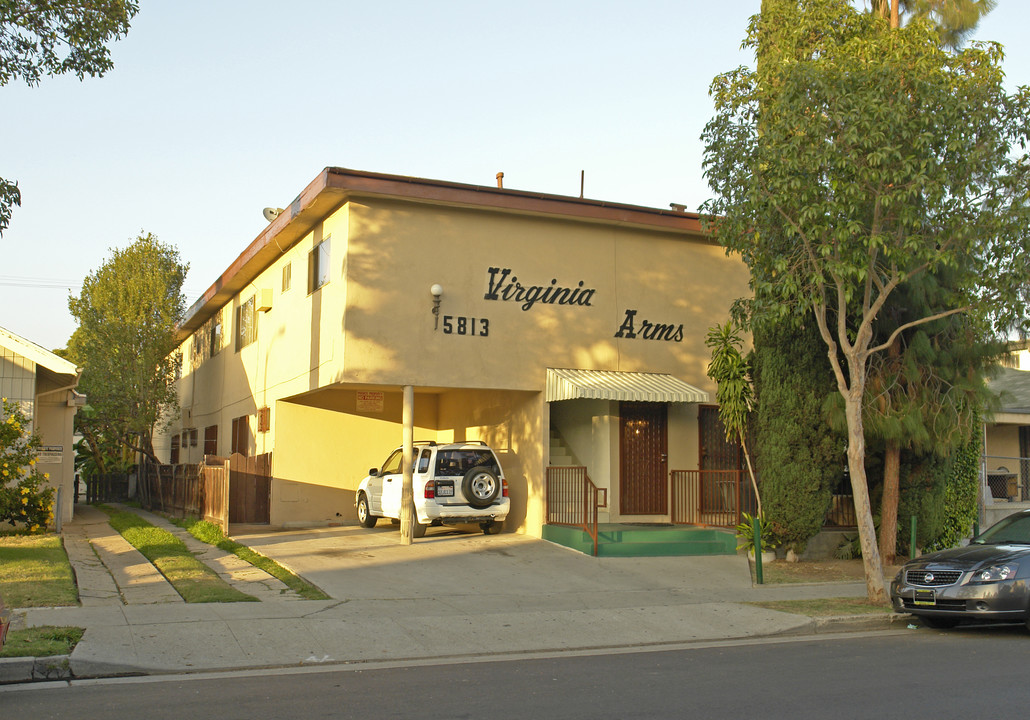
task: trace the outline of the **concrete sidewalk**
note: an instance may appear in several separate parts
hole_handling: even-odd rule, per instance
[[[240,587],[266,586],[259,603],[186,604],[167,595],[167,582],[130,547],[120,547],[96,509],[77,506],[75,522],[65,526],[66,543],[84,589],[82,607],[19,610],[22,626],[67,625],[87,628],[69,660],[67,672],[76,677],[232,669],[329,663],[502,655],[508,653],[670,644],[817,631],[819,624],[809,618],[741,604],[749,601],[865,595],[864,583],[752,586],[747,560],[741,556],[654,558],[592,558],[540,540],[511,534],[486,537],[435,527],[409,547],[402,547],[395,529],[344,527],[281,532],[251,532],[236,539],[273,559],[324,590],[333,600],[305,602],[269,584],[265,573],[223,571]],[[93,545],[119,592],[115,594],[85,550],[83,536]],[[888,628],[889,617],[859,621],[862,626]],[[204,544],[208,564],[221,565]]]

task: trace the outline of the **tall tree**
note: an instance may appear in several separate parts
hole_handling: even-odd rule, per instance
[[[1001,351],[1000,343],[992,341],[990,329],[977,324],[965,313],[909,328],[897,335],[886,351],[870,359],[866,422],[870,435],[883,442],[883,482],[881,500],[879,549],[883,561],[892,563],[896,554],[902,449],[947,456],[969,441],[988,398],[985,374]],[[945,311],[945,298],[952,290],[955,272],[923,273],[898,290],[883,311],[877,344],[893,334],[894,329],[919,318]]]
[[[69,342],[68,353],[71,359],[84,368],[79,387],[88,397],[89,411],[76,418],[93,458],[101,458],[113,449],[102,445],[113,443],[142,452],[156,462],[152,440],[159,423],[173,420],[178,414],[177,396],[173,386],[182,360],[175,356],[175,328],[183,316],[185,304],[181,289],[189,266],[180,262],[178,252],[149,233],[140,236],[126,248],[112,250],[110,259],[84,279],[80,296],[69,298],[69,310],[79,323]]]
[[[37,85],[42,77],[72,73],[81,80],[88,76],[102,76],[113,67],[107,44],[127,33],[131,21],[138,9],[138,0],[0,0],[0,88],[19,78],[31,86]],[[9,224],[13,207],[20,204],[21,196],[17,183],[0,177],[0,235]]]
[[[912,340],[926,339],[927,327],[899,335],[872,373],[871,396],[868,409],[872,411],[878,433],[885,443],[879,547],[884,562],[893,562],[896,554],[901,452],[904,447],[927,450],[927,440],[937,445],[934,451],[948,453],[955,447],[959,436],[968,434],[968,423],[985,390],[983,374],[986,362],[995,351],[988,337],[973,332],[969,323],[952,319],[936,323],[934,343],[940,346],[961,336],[968,365],[956,374],[946,361],[947,353],[937,352],[918,358],[920,343],[912,344]],[[888,20],[891,28],[898,29],[902,17],[928,20],[937,29],[943,46],[958,49],[984,16],[994,9],[997,0],[872,0],[872,12]],[[913,300],[927,298],[922,292],[910,297],[895,298],[886,309],[890,317],[935,313],[924,305],[913,313],[910,306]],[[945,416],[954,421],[950,423],[925,423],[927,417],[940,418]]]
[[[899,28],[903,19],[914,20],[929,20],[939,31],[944,45],[953,49],[958,49],[975,29],[981,19],[996,7],[998,0],[871,0],[871,11],[880,17],[889,20],[891,27]]]
[[[717,77],[711,86],[717,112],[704,131],[706,176],[717,196],[705,205],[710,229],[729,251],[739,253],[751,269],[754,315],[780,318],[809,311],[819,330],[845,410],[848,432],[848,459],[869,599],[886,600],[865,469],[864,405],[870,359],[886,351],[904,331],[961,312],[992,323],[995,329],[1025,324],[1026,282],[1009,269],[1026,267],[1030,257],[1030,157],[1011,153],[1030,139],[1030,92],[1023,88],[1010,97],[1002,90],[1001,48],[991,43],[953,54],[942,50],[936,30],[919,19],[898,30],[840,0],[804,0],[771,4],[753,21],[745,45],[758,49],[764,37],[774,37],[783,51],[759,64],[758,72],[743,68]],[[899,287],[942,267],[958,274],[942,311],[910,320],[876,344],[881,312]]]

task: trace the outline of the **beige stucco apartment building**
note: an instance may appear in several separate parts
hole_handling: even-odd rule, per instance
[[[85,403],[86,397],[76,392],[80,371],[75,365],[32,342],[0,327],[0,396],[18,404],[23,412],[32,422],[30,432],[39,432],[43,446],[38,461],[40,469],[49,475],[49,483],[60,492],[56,497],[55,519],[65,522],[72,520],[74,500],[74,461],[73,420],[77,409]]]
[[[327,168],[249,245],[188,312],[181,328],[181,419],[157,447],[172,462],[198,462],[204,454],[272,454],[269,524],[284,527],[354,521],[354,491],[362,477],[401,443],[402,388],[413,385],[415,440],[484,440],[497,451],[509,481],[512,507],[505,529],[539,535],[543,524],[545,468],[554,461],[585,465],[593,482],[609,491],[606,521],[667,522],[668,471],[700,468],[699,407],[714,396],[704,338],[709,327],[727,319],[731,302],[749,292],[746,267],[703,236],[697,215],[562,196]],[[552,459],[552,444],[565,460]]]

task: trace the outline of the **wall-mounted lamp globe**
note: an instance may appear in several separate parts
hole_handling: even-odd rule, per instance
[[[430,291],[433,298],[433,305],[432,312],[434,316],[434,330],[438,330],[440,306],[443,289],[441,285],[436,283],[431,286]]]

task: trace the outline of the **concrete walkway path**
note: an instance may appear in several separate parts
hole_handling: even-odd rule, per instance
[[[22,625],[72,625],[87,629],[69,660],[70,673],[76,677],[423,659],[493,657],[514,653],[647,646],[813,632],[826,625],[810,618],[744,604],[756,600],[865,596],[864,583],[752,586],[747,560],[741,556],[657,558],[594,558],[533,538],[511,534],[487,536],[434,528],[410,546],[401,546],[396,529],[345,527],[278,532],[248,530],[236,539],[307,579],[333,597],[325,601],[298,600],[251,573],[222,568],[232,581],[267,587],[260,603],[187,604],[170,599],[159,582],[143,568],[135,550],[119,547],[103,528],[94,508],[77,508],[76,521],[66,526],[65,538],[85,588],[82,607],[19,610]],[[80,527],[113,577],[117,597],[81,544]],[[858,621],[858,627],[889,628],[891,615]]]

